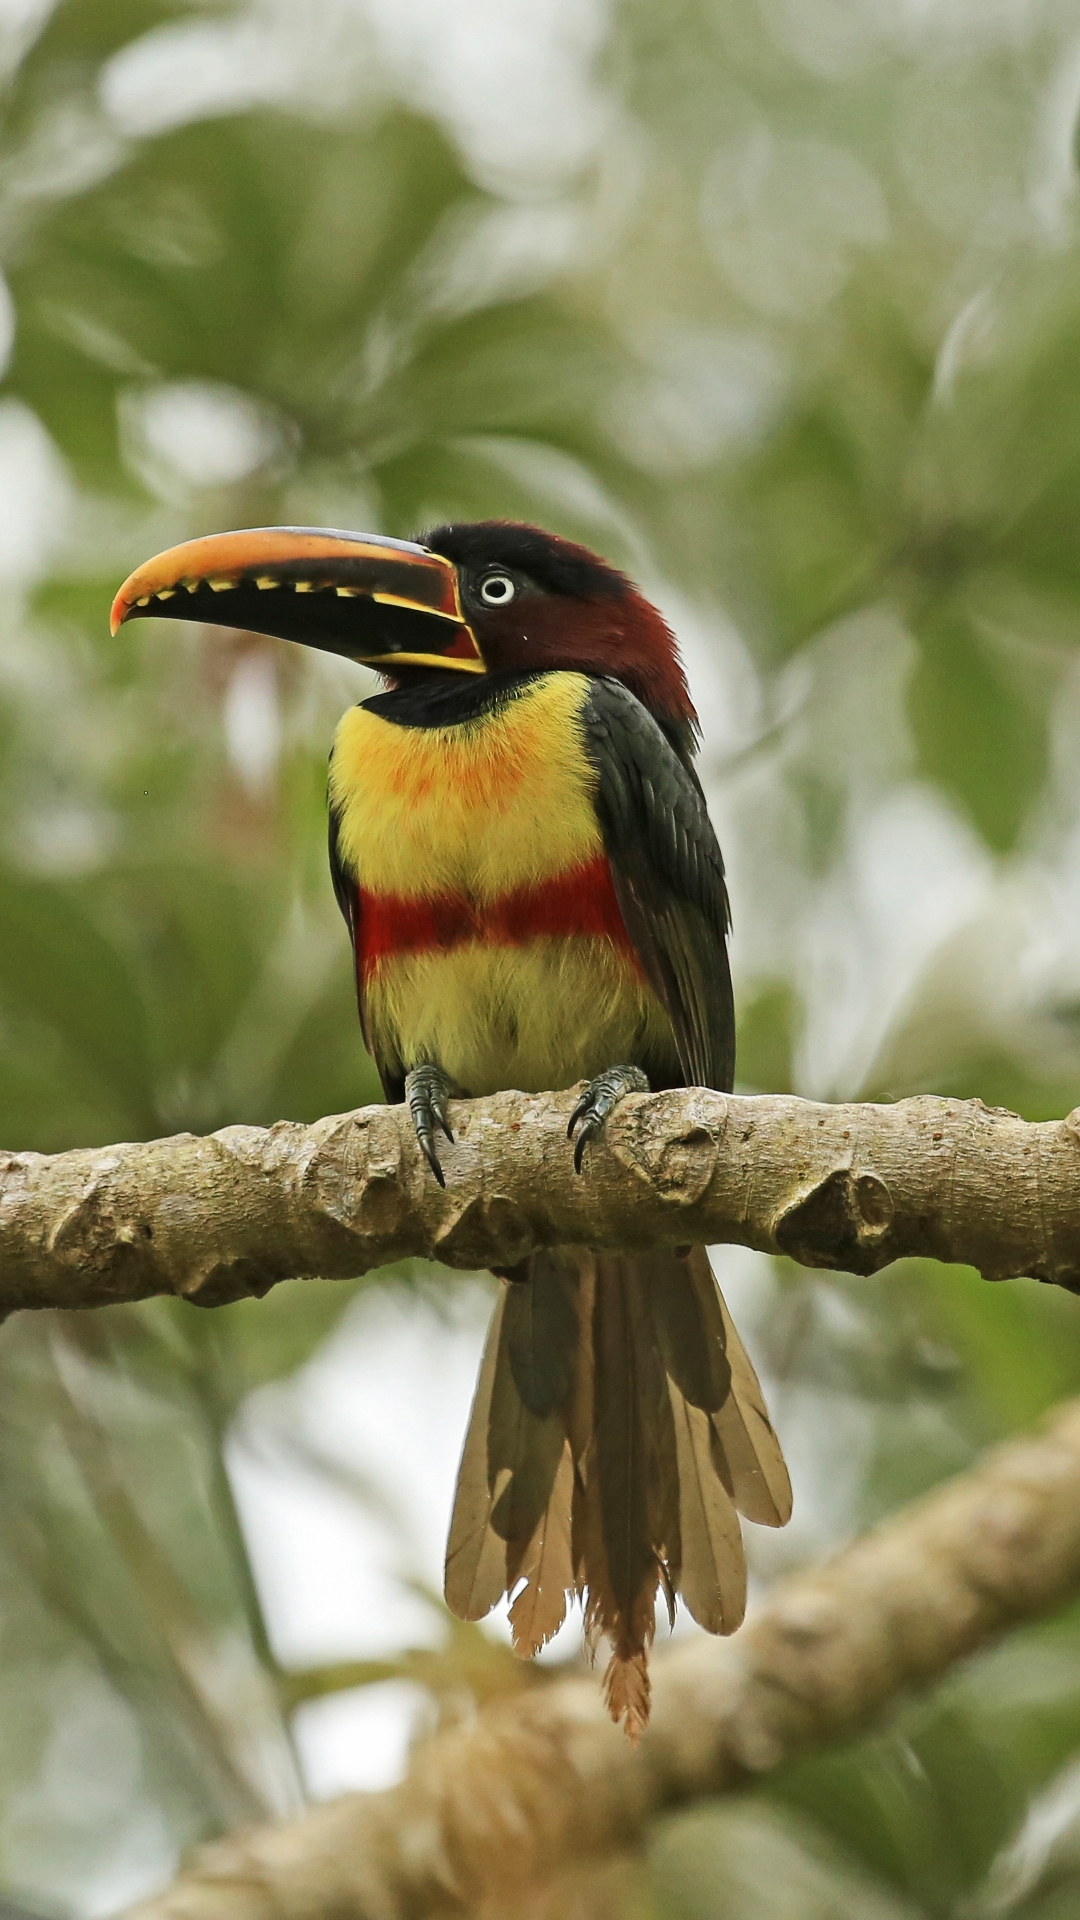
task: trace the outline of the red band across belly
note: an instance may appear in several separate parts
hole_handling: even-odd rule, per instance
[[[357,962],[362,975],[367,975],[381,958],[396,954],[446,951],[470,941],[499,946],[518,946],[543,936],[606,937],[632,955],[633,950],[617,903],[607,859],[603,856],[535,886],[516,889],[487,904],[476,904],[463,895],[449,892],[429,898],[405,898],[360,889],[357,934]]]

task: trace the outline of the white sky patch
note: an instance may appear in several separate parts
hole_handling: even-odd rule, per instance
[[[34,803],[17,816],[8,838],[8,856],[19,866],[40,875],[61,879],[93,872],[118,850],[122,840],[119,823],[115,816],[98,803],[60,797],[53,800],[34,795]]]
[[[171,503],[183,504],[196,490],[235,484],[257,470],[272,466],[284,453],[286,433],[262,405],[240,390],[219,383],[187,380],[127,390],[120,399],[121,444],[127,462],[155,495]]]
[[[452,206],[426,249],[416,277],[430,311],[445,316],[462,316],[499,300],[522,298],[536,291],[580,254],[587,229],[578,206],[563,203],[494,205],[480,212],[474,202]]]
[[[54,10],[57,0],[0,0],[0,30],[28,32],[38,29]]]
[[[1080,994],[1080,821],[1075,821],[1064,835],[1053,859],[1048,860],[1041,874],[1030,873],[1024,876],[1028,883],[1023,895],[1025,942],[1023,970],[1027,985],[1062,1001],[1076,1001]],[[1018,894],[1024,883],[1020,875],[1014,883]]]
[[[799,977],[808,1014],[797,1065],[798,1091],[815,1098],[842,1099],[856,1096],[886,1036],[935,952],[982,909],[993,887],[993,861],[980,842],[934,790],[911,782],[883,796],[876,804],[850,814],[845,855],[831,875],[814,889],[802,932]]]
[[[109,1915],[147,1891],[175,1861],[161,1814],[141,1793],[139,1737],[131,1709],[109,1689],[99,1674],[67,1660],[56,1669],[47,1699],[49,1722],[38,1778],[7,1805],[0,1833],[6,1887],[50,1913],[65,1908],[78,1915]]]
[[[230,1448],[229,1463],[276,1653],[287,1666],[386,1656],[406,1647],[437,1645],[443,1636],[440,1615],[424,1594],[441,1595],[445,1545],[457,1472],[493,1296],[489,1286],[457,1282],[437,1296],[375,1287],[360,1296],[335,1335],[293,1384],[260,1390],[248,1403]],[[313,1794],[383,1787],[399,1777],[422,1698],[411,1684],[378,1684],[305,1707],[297,1732],[307,1785]],[[564,1659],[581,1643],[580,1611],[572,1608],[567,1624],[541,1658]],[[498,1639],[508,1639],[504,1607],[489,1615],[488,1628]]]
[[[326,1799],[349,1790],[377,1791],[395,1784],[404,1774],[414,1730],[430,1713],[429,1697],[417,1683],[393,1680],[358,1689],[350,1690],[306,1703],[294,1718],[294,1731],[308,1793],[315,1799]]]
[[[890,222],[884,194],[872,172],[848,150],[816,139],[781,139],[762,121],[721,145],[709,166],[702,189],[702,220],[707,242],[726,277],[739,294],[766,315],[793,316],[822,308],[842,289],[861,250],[877,248],[888,239]]]
[[[705,609],[685,599],[670,586],[645,580],[641,584],[677,635],[693,701],[700,718],[702,735],[699,771],[708,790],[711,773],[752,743],[763,724],[763,698],[761,680],[746,644],[721,609]]]
[[[146,137],[197,119],[244,110],[265,101],[289,96],[291,78],[283,49],[275,44],[257,18],[242,18],[223,21],[183,21],[161,26],[127,44],[104,65],[98,82],[101,105],[117,128],[128,137]]]
[[[72,505],[72,486],[62,457],[35,413],[22,402],[11,398],[0,401],[0,579],[28,585],[44,575],[51,559],[62,544]]]
[[[332,114],[371,94],[374,65],[361,8],[351,0],[310,0],[302,9],[292,0],[260,0],[244,12],[219,20],[192,18],[159,26],[124,46],[102,67],[98,99],[113,126],[126,137],[146,137],[194,121],[267,104],[292,103]]]
[[[254,801],[264,800],[273,790],[282,747],[282,726],[277,671],[273,657],[266,649],[253,649],[240,655],[229,680],[223,705],[223,720],[228,758],[246,792]]]
[[[492,184],[536,190],[560,188],[594,156],[608,123],[608,105],[593,76],[593,64],[607,36],[610,10],[606,0],[404,0],[367,0],[365,8],[389,76],[402,97],[441,120],[479,175]]]
[[[441,1594],[443,1554],[455,1479],[490,1306],[490,1293],[479,1287],[448,1287],[444,1314],[420,1296],[374,1288],[360,1296],[341,1328],[292,1386],[265,1389],[250,1400],[230,1450],[230,1465],[277,1655],[289,1666],[386,1655],[411,1645],[436,1645],[440,1636],[439,1616],[410,1582]],[[417,1707],[412,1687],[361,1689],[306,1708],[297,1731],[308,1784],[315,1793],[385,1786],[399,1775]],[[333,1477],[304,1454],[304,1446],[339,1463]]]
[[[749,1524],[744,1532],[753,1575],[770,1577],[798,1565],[825,1557],[849,1537],[878,1428],[874,1408],[856,1394],[828,1390],[815,1381],[777,1378],[770,1369],[767,1346],[758,1333],[784,1306],[772,1259],[750,1249],[730,1245],[709,1248],[709,1256],[722,1291],[759,1378],[771,1418],[784,1451],[793,1487],[793,1515],[783,1531]],[[812,1311],[818,1322],[832,1320],[840,1337],[850,1337],[856,1321],[847,1299],[823,1280],[815,1290]]]
[[[38,35],[55,8],[56,0],[0,0],[0,72],[8,74],[13,72]]]
[[[675,475],[707,466],[724,450],[759,439],[775,416],[790,372],[772,343],[751,334],[699,327],[681,327],[669,330],[653,347],[649,371],[627,383],[606,411],[605,426],[619,448],[648,472]]]

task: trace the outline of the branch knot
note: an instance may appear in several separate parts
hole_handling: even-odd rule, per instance
[[[666,1203],[677,1206],[694,1206],[704,1198],[717,1171],[727,1119],[726,1096],[702,1090],[679,1090],[629,1097],[621,1104],[610,1125],[608,1141],[615,1158]]]
[[[852,1167],[837,1167],[807,1190],[775,1219],[773,1234],[778,1247],[802,1265],[869,1275],[897,1256],[890,1243],[895,1208],[891,1192],[882,1178],[871,1171],[856,1172]]]

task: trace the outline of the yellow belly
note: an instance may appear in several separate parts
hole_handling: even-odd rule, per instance
[[[398,1063],[401,1072],[427,1062],[440,1065],[464,1092],[477,1096],[512,1087],[529,1093],[561,1088],[624,1061],[648,1067],[671,1057],[674,1042],[666,1015],[625,954],[604,938],[540,938],[523,947],[494,947],[472,942],[444,952],[397,956],[383,961],[365,991],[365,1022],[372,1051],[380,1061]]]
[[[524,888],[537,887],[604,857],[595,805],[597,779],[587,757],[580,716],[591,686],[586,676],[562,671],[539,678],[514,698],[470,722],[445,727],[405,728],[357,707],[343,717],[335,741],[330,780],[341,859],[365,895],[420,902],[454,894],[483,909]],[[362,969],[363,1019],[369,1047],[391,1081],[423,1062],[440,1065],[463,1090],[477,1096],[512,1086],[528,1092],[563,1087],[618,1062],[671,1062],[675,1055],[671,1026],[624,942],[568,930],[503,945],[478,939],[383,954]]]

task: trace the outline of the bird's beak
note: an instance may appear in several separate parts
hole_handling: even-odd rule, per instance
[[[391,671],[398,666],[436,666],[475,674],[486,670],[473,633],[462,612],[456,570],[450,561],[416,543],[332,530],[284,527],[235,531],[192,540],[159,554],[135,571],[118,592],[111,611],[111,632],[133,617],[159,617],[218,624],[284,638]]]

